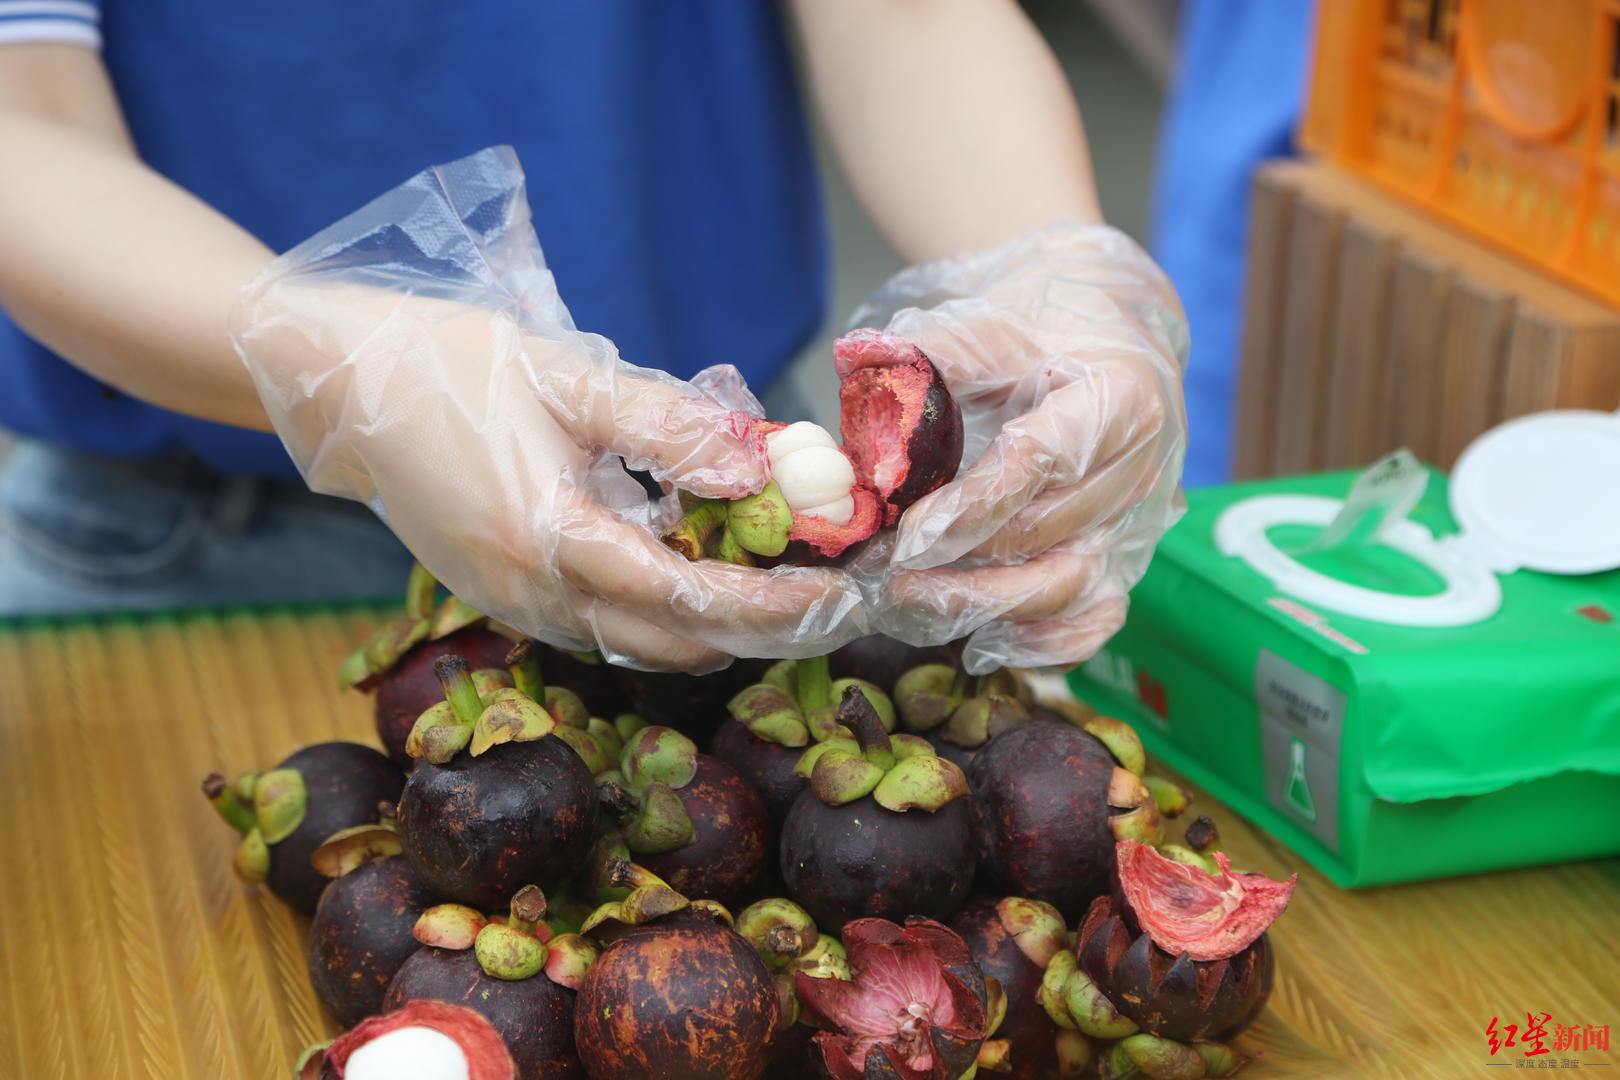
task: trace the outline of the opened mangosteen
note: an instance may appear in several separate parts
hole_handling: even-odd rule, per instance
[[[398,799],[405,777],[398,767],[375,749],[350,742],[328,742],[300,749],[267,773],[248,773],[229,783],[217,773],[203,781],[203,793],[223,819],[244,835],[233,864],[239,878],[250,883],[264,883],[283,901],[303,913],[312,913],[328,880],[310,863],[313,853],[330,835],[355,826],[375,824]]]
[[[844,691],[836,718],[855,738],[829,738],[806,751],[796,768],[810,783],[791,806],[780,837],[780,869],[789,894],[830,931],[863,916],[902,918],[911,914],[948,919],[967,898],[974,871],[973,821],[966,780],[960,768],[936,755],[926,742],[913,736],[890,736],[861,688],[852,686]]]
[[[825,429],[806,421],[786,425],[764,420],[754,426],[764,435],[772,479],[760,493],[730,502],[702,501],[688,505],[686,517],[664,534],[664,542],[690,559],[713,557],[744,565],[815,564],[840,560],[880,528],[894,525],[907,507],[954,478],[962,460],[963,430],[960,410],[931,361],[915,345],[875,330],[862,328],[835,343],[835,361],[840,378],[841,447]]]
[[[1115,842],[1120,839],[1141,839],[1155,844],[1163,835],[1156,804],[1139,776],[1144,763],[1140,742],[1127,724],[1099,716],[1084,730],[1068,725],[1035,720],[1006,730],[979,750],[969,770],[974,795],[981,869],[996,890],[1053,904],[1066,919],[1077,919],[1091,899],[1108,889],[1114,866]]]
[[[423,884],[443,898],[490,909],[528,882],[553,891],[574,874],[590,847],[598,817],[597,794],[590,769],[569,745],[552,735],[556,721],[539,703],[515,687],[479,694],[466,659],[451,655],[434,662],[443,700],[420,716],[407,745],[420,759],[399,800],[398,826],[404,853]]]
[[[307,960],[312,985],[324,1008],[346,1028],[380,1011],[389,985],[402,963],[420,947],[412,931],[421,912],[439,901],[418,879],[401,853],[398,836],[390,823],[343,830],[316,850],[313,861],[317,869],[332,880],[323,893],[310,926]]]
[[[804,1010],[822,1030],[814,1039],[827,1075],[834,1080],[957,1080],[983,1061],[990,1068],[1005,1063],[1006,1045],[994,1047],[988,1061],[980,1056],[997,1022],[1001,995],[986,982],[962,939],[942,924],[909,916],[903,926],[881,919],[858,919],[845,926],[842,937],[848,956],[850,979],[796,977],[796,989]]]
[[[298,1065],[296,1080],[516,1080],[520,1078],[511,1055],[497,1031],[483,1015],[470,1009],[438,1001],[412,1001],[392,1012],[365,1020],[327,1046],[311,1048]]]
[[[620,833],[631,858],[680,892],[701,895],[727,905],[742,897],[764,869],[771,840],[771,826],[760,798],[730,765],[698,751],[691,739],[669,727],[647,727],[632,736],[619,759],[619,771],[606,777],[600,787],[603,804],[620,818]],[[616,854],[599,843],[596,852]]]
[[[711,754],[728,763],[759,793],[774,824],[780,826],[793,802],[808,782],[794,771],[806,745],[849,733],[835,720],[836,706],[846,688],[859,686],[889,731],[895,726],[895,713],[887,695],[871,682],[854,678],[830,679],[828,656],[795,661],[781,661],[767,670],[761,682],[744,689],[726,705],[732,717],[720,725],[711,744]]]
[[[962,937],[982,975],[999,983],[1006,1002],[1005,1018],[994,1034],[1008,1044],[1006,1076],[1011,1080],[1068,1080],[1087,1074],[1095,1060],[1095,1051],[1087,1037],[1076,1030],[1056,1024],[1041,1003],[1039,992],[1050,959],[1068,948],[1067,929],[1059,912],[1048,903],[1015,898],[976,901],[958,915],[951,928]]]
[[[515,1063],[517,1080],[548,1080],[583,1077],[573,1045],[572,1031],[576,993],[597,953],[594,943],[576,934],[554,934],[543,921],[547,905],[541,891],[530,886],[514,895],[508,915],[486,921],[476,910],[458,905],[442,905],[423,912],[414,931],[421,946],[400,968],[388,990],[384,1007],[395,1008],[412,1001],[432,999],[463,1006],[484,1016],[500,1036]]]
[[[1162,856],[1147,844],[1123,840],[1116,856],[1123,904],[1110,894],[1094,899],[1081,924],[1074,951],[1077,963],[1057,995],[1076,1020],[1101,1015],[1124,1019],[1131,1031],[1118,1022],[1109,1026],[1114,1037],[1132,1033],[1136,1026],[1161,1038],[1183,1041],[1226,1038],[1241,1030],[1257,1016],[1272,986],[1273,959],[1265,932],[1286,907],[1298,877],[1279,883],[1258,874],[1233,874],[1224,853],[1215,853],[1218,875]]]
[[[613,880],[633,890],[625,899],[604,905],[585,922],[584,933],[611,939],[585,977],[575,1016],[575,1041],[581,1061],[592,1080],[758,1080],[766,1067],[775,1035],[783,1020],[781,1001],[769,970],[755,949],[732,929],[725,908],[705,901],[689,901],[644,870],[619,863]]]

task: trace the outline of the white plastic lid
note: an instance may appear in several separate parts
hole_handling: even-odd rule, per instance
[[[1475,440],[1457,461],[1450,480],[1450,505],[1462,532],[1456,543],[1499,573],[1523,568],[1554,574],[1586,574],[1620,568],[1620,414],[1581,410],[1558,410],[1529,415],[1504,423]]]

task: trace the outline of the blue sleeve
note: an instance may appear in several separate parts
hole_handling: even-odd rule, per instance
[[[12,44],[61,43],[82,45],[97,50],[101,46],[99,0],[0,0],[0,45]]]
[[[1291,155],[1309,67],[1312,4],[1291,0],[1192,0],[1184,10],[1177,76],[1161,135],[1153,213],[1154,253],[1175,283],[1186,308],[1193,345],[1186,386],[1190,431],[1185,481],[1188,486],[1224,482],[1230,475],[1251,180],[1256,167],[1266,159]]]

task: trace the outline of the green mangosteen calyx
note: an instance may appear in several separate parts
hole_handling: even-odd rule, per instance
[[[907,731],[921,733],[940,729],[940,735],[949,742],[967,749],[976,749],[994,736],[1031,720],[1024,688],[1012,671],[1001,669],[973,679],[956,667],[938,662],[916,666],[901,674],[895,684],[894,696],[901,723]]]
[[[640,855],[663,854],[691,844],[695,835],[694,826],[678,791],[691,783],[697,772],[698,750],[692,740],[671,728],[654,726],[642,729],[629,739],[620,755],[618,771],[603,775],[597,788],[603,805],[621,818],[624,841],[630,852]]]
[[[867,698],[856,686],[845,689],[835,720],[853,733],[853,739],[831,738],[807,750],[794,771],[809,779],[811,789],[824,804],[837,807],[871,795],[880,806],[896,812],[918,809],[935,812],[952,801],[970,794],[966,779],[959,766],[936,755],[932,746],[916,736],[890,736]]]
[[[463,749],[478,757],[500,743],[535,741],[552,733],[556,726],[555,718],[536,699],[515,686],[497,688],[487,694],[481,694],[466,660],[451,654],[434,660],[434,673],[443,688],[446,700],[430,707],[416,720],[405,747],[412,757],[443,765]]]
[[[605,868],[604,882],[609,888],[629,890],[623,899],[610,901],[600,905],[581,923],[580,934],[588,934],[596,930],[641,926],[681,911],[695,911],[730,926],[734,921],[724,906],[707,899],[690,900],[671,887],[661,878],[642,867],[623,858],[611,858]]]
[[[434,600],[439,582],[421,564],[413,564],[407,584],[404,615],[382,622],[364,643],[348,655],[339,668],[340,689],[371,689],[379,677],[391,669],[416,645],[434,635]]]
[[[792,749],[850,733],[836,721],[837,705],[848,687],[859,687],[889,731],[895,726],[894,708],[887,694],[873,683],[853,678],[831,680],[827,656],[794,661],[780,661],[767,670],[761,682],[739,692],[727,705],[730,715],[757,737]]]
[[[294,769],[277,769],[262,774],[254,785],[253,804],[256,824],[266,844],[275,845],[294,833],[303,821],[308,809],[308,795],[303,775]]]
[[[816,946],[821,936],[812,917],[801,906],[785,898],[774,897],[757,901],[742,910],[736,917],[735,930],[759,952],[773,971],[779,971],[803,957]]]
[[[393,822],[387,820],[377,823],[360,825],[341,830],[328,838],[311,856],[312,866],[325,877],[336,879],[373,860],[400,854],[403,848]]]
[[[574,933],[558,934],[544,921],[549,908],[541,889],[530,884],[515,893],[508,914],[488,919],[471,907],[449,903],[426,909],[418,919],[413,934],[419,942],[436,948],[461,951],[471,948],[481,970],[492,978],[518,982],[544,973],[555,982],[577,990],[597,952],[594,944]]]

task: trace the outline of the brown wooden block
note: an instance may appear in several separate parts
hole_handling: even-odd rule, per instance
[[[1236,422],[1233,472],[1239,478],[1269,475],[1275,425],[1276,374],[1281,360],[1279,346],[1282,306],[1275,301],[1286,279],[1286,242],[1293,203],[1293,188],[1281,174],[1263,173],[1256,178],[1251,197],[1251,226],[1243,338]]]

